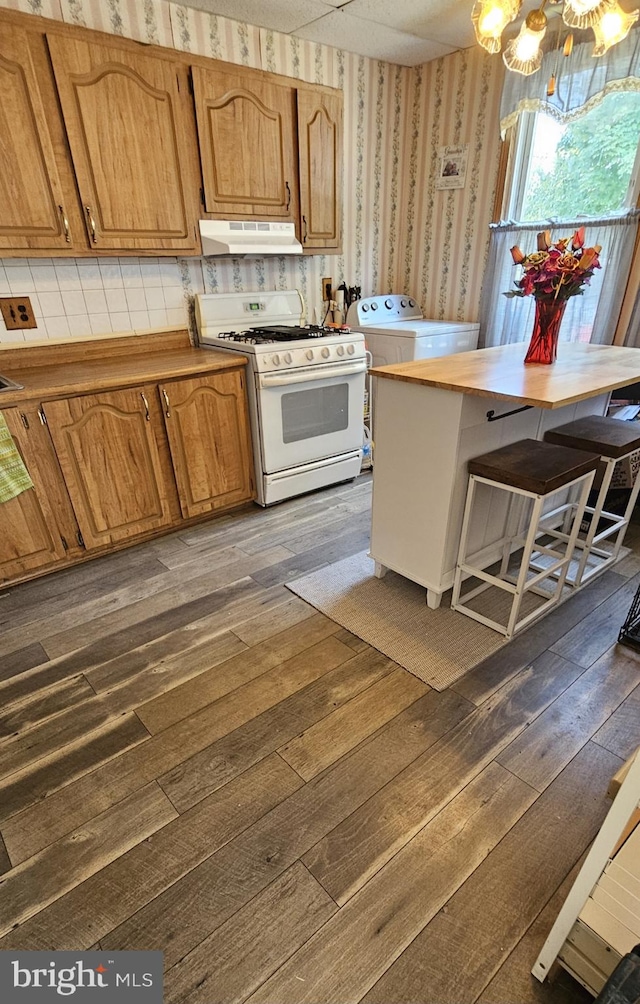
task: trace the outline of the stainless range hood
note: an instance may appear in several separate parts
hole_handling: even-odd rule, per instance
[[[204,256],[225,255],[236,257],[245,256],[260,257],[270,255],[297,255],[302,253],[302,246],[295,236],[295,227],[293,223],[272,221],[241,221],[201,220],[199,223],[202,242],[202,252]]]

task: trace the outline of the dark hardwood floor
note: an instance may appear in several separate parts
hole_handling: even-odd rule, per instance
[[[640,578],[640,524],[629,529],[630,556],[440,694],[290,593],[283,583],[367,547],[371,482],[368,476],[264,511],[256,507],[0,593],[0,949],[161,949],[165,954],[167,1004],[304,1004],[473,1004],[579,1004],[592,998],[565,973],[541,986],[529,971],[608,807],[606,788],[611,777],[640,741],[640,654],[615,642]]]

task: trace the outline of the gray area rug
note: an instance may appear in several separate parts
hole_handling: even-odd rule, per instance
[[[430,610],[426,605],[424,588],[390,571],[380,580],[373,575],[374,562],[364,551],[286,584],[291,591],[437,690],[444,689],[506,643],[503,636],[462,614],[451,611],[448,606],[449,593],[438,610]]]

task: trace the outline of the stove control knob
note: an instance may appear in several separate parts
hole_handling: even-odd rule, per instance
[[[275,366],[279,366],[280,364],[280,356],[276,354],[276,355],[273,356],[272,361]]]
[[[353,355],[355,351],[355,348],[353,344],[349,344],[347,347],[347,352],[349,355]]]
[[[375,311],[376,310],[378,309],[378,303],[374,301],[371,305],[371,309]]]
[[[411,299],[409,301],[409,306],[413,308],[414,306],[415,308],[415,301]]]
[[[337,353],[340,357],[341,356],[344,354],[344,346],[342,345],[338,345],[337,349]]]
[[[405,309],[407,305],[407,301],[404,299],[403,299],[401,301],[401,306]]]
[[[393,305],[393,303],[391,299],[386,299],[384,304],[387,309],[391,309]]]
[[[284,357],[284,359],[285,363],[290,364],[292,363],[292,359],[293,359],[291,352],[287,352]]]
[[[363,304],[362,305],[362,311],[364,312],[368,312],[369,308],[369,305],[365,303]]]
[[[322,348],[321,353],[324,358],[328,358],[330,355],[330,349],[326,346]]]
[[[306,356],[308,360],[313,360],[314,357],[314,353],[312,349],[308,349],[306,353]]]

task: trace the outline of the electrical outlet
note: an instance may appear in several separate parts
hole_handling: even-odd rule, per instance
[[[321,280],[322,284],[322,297],[323,301],[328,301],[332,299],[332,285],[333,281],[331,277],[327,278],[324,278]]]
[[[4,297],[0,298],[0,309],[7,330],[12,330],[38,327],[37,326],[29,296],[19,296],[17,297]]]

